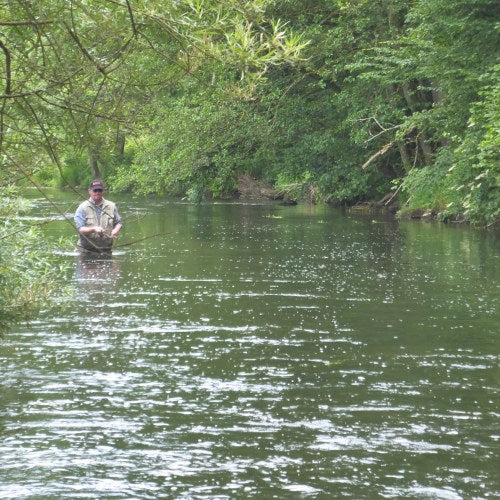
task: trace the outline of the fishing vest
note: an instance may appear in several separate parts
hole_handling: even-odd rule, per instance
[[[115,203],[103,199],[102,203],[98,208],[88,200],[82,204],[85,212],[85,226],[99,226],[104,228],[104,234],[100,235],[93,233],[85,235],[80,235],[78,245],[86,250],[96,252],[110,252],[114,240],[111,236],[111,232],[115,224],[114,218],[115,208]]]

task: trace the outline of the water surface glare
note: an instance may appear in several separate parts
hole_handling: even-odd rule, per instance
[[[326,207],[225,204],[192,205],[158,200],[138,200],[115,196],[126,224],[120,243],[158,233],[168,233],[118,250],[111,259],[81,260],[65,248],[56,257],[71,266],[66,280],[76,289],[77,303],[68,311],[45,310],[34,322],[17,327],[0,345],[0,498],[428,498],[451,499],[500,497],[499,429],[498,239],[494,234],[467,228],[415,222],[400,222],[342,212]],[[71,230],[62,220],[48,224],[49,236],[69,235]],[[52,217],[50,205],[39,199],[32,218]]]

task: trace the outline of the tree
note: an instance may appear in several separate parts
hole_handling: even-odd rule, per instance
[[[261,76],[269,66],[296,57],[300,46],[298,40],[286,38],[278,23],[262,26],[261,2],[182,1],[158,0],[133,4],[129,1],[105,0],[39,1],[35,3],[15,0],[7,5],[5,18],[1,23],[0,47],[4,57],[4,94],[1,98],[0,119],[0,154],[4,154],[4,167],[20,162],[32,166],[31,171],[37,168],[31,158],[35,156],[43,163],[49,157],[62,173],[60,155],[70,147],[87,150],[92,174],[100,174],[99,164],[106,152],[116,148],[116,137],[135,126],[145,105],[169,89],[182,75],[195,73],[205,64],[215,61],[229,66],[242,75]]]

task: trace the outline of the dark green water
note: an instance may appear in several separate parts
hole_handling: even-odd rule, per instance
[[[171,233],[117,250],[111,260],[80,260],[69,252],[61,252],[60,259],[70,264],[68,279],[76,288],[78,303],[68,312],[45,311],[34,323],[17,327],[0,345],[0,498],[437,498],[450,499],[499,497],[499,320],[497,312],[499,248],[496,236],[487,232],[419,222],[397,222],[341,212],[325,207],[288,207],[229,204],[191,205],[171,202],[117,198],[126,226],[119,243],[161,232]],[[61,221],[48,226],[52,235],[71,234],[71,228]],[[39,200],[34,214],[43,218],[51,213],[48,204]]]

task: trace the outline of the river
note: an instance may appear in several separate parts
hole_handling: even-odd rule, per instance
[[[499,316],[499,239],[491,232],[434,223],[406,222],[319,206],[286,207],[266,204],[211,203],[198,206],[176,201],[109,196],[117,201],[125,223],[119,244],[162,233],[116,250],[111,259],[81,260],[69,249],[62,249],[58,258],[70,268],[63,282],[73,288],[77,298],[72,308],[43,311],[35,321],[17,326],[0,344],[0,498],[192,498],[436,498],[450,499],[499,497]],[[71,226],[60,220],[47,225],[48,238],[72,234]],[[44,199],[36,199],[32,220],[53,216],[53,209]],[[61,208],[75,196],[59,195]]]

